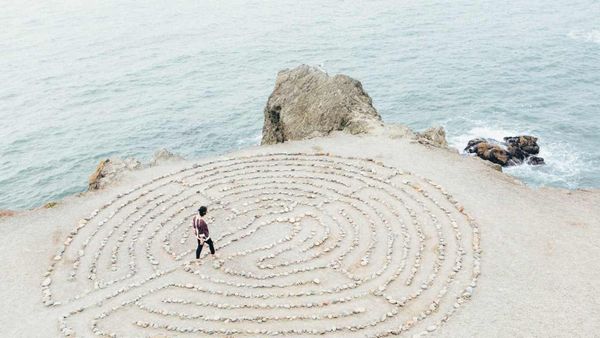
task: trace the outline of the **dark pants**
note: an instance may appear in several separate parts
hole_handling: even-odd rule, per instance
[[[199,239],[198,242],[198,246],[196,250],[196,259],[199,259],[203,247],[203,243],[202,245]],[[210,238],[204,242],[209,245],[209,248],[212,255],[213,253],[214,255],[215,251],[212,239]]]

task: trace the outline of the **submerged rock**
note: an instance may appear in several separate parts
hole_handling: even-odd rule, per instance
[[[372,104],[372,100],[364,90],[360,82],[346,75],[340,75],[330,76],[322,70],[306,65],[302,65],[293,69],[280,71],[277,76],[275,87],[267,102],[264,112],[264,123],[261,144],[270,144],[281,143],[288,140],[298,140],[326,135],[335,130],[343,130],[353,134],[365,133],[378,126],[382,125],[381,117]]]
[[[544,159],[534,155],[539,153],[539,147],[537,144],[537,138],[532,136],[522,135],[524,136],[505,137],[503,142],[491,139],[478,138],[470,140],[464,150],[466,153],[472,153],[485,160],[505,166],[517,165],[524,163],[532,165],[538,165],[545,164]]]

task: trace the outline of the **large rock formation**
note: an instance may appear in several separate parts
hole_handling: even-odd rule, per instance
[[[503,143],[492,139],[477,138],[470,140],[464,150],[465,152],[475,154],[481,158],[504,166],[518,165],[524,163],[535,165],[539,165],[544,164],[544,159],[535,155],[539,153],[539,148],[536,137],[523,135],[525,136],[505,137]]]
[[[293,69],[280,71],[277,77],[275,87],[264,110],[264,123],[261,144],[270,144],[279,143],[289,140],[296,140],[326,135],[335,130],[342,130],[355,134],[364,133],[382,124],[380,116],[372,104],[372,100],[362,87],[360,82],[345,75],[330,76],[319,69],[305,65],[302,65]]]

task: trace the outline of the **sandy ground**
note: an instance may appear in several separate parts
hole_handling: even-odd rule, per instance
[[[0,317],[0,335],[4,337],[92,336],[95,332],[120,336],[202,336],[213,332],[217,336],[311,335],[305,329],[328,335],[348,336],[383,335],[396,332],[452,337],[591,337],[600,333],[600,193],[596,190],[532,189],[484,164],[480,159],[466,158],[452,151],[430,147],[384,133],[379,135],[357,136],[338,134],[329,137],[247,149],[216,159],[199,160],[192,176],[185,176],[194,163],[182,162],[146,169],[127,176],[113,188],[66,199],[53,209],[42,209],[0,219],[4,235],[0,239],[2,313]],[[220,257],[203,256],[200,263],[192,262],[194,245],[188,220],[199,203],[208,204],[212,211],[209,224]],[[288,153],[310,162],[339,166],[335,174],[314,167],[289,171],[293,162],[280,154]],[[348,251],[335,268],[328,254]],[[383,163],[364,161],[348,157],[369,158]],[[348,212],[348,218],[338,213],[340,207]],[[373,207],[361,215],[363,204]],[[203,304],[175,303],[179,299]],[[182,328],[201,328],[192,334]],[[148,183],[146,187],[132,192],[132,188]],[[441,241],[447,252],[440,255]],[[253,173],[252,165],[264,168]],[[398,194],[385,190],[394,186]],[[82,224],[74,236],[68,234]],[[335,302],[346,297],[353,298],[345,302]],[[315,293],[297,296],[307,290]]]

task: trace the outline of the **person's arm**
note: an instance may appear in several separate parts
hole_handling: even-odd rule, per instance
[[[193,225],[195,236],[198,239],[200,239],[200,236],[198,227],[196,225],[196,217],[194,217],[193,220]]]

